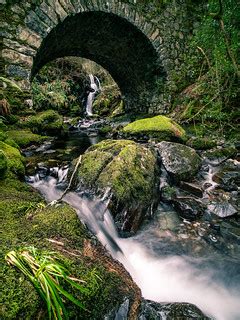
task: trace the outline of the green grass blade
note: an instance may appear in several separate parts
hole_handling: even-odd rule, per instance
[[[56,311],[57,315],[58,315],[59,319],[63,319],[62,317],[62,313],[64,315],[65,319],[68,319],[68,315],[64,305],[61,298],[58,293],[57,290],[58,284],[52,280],[50,276],[48,275],[46,275],[46,279],[47,279],[49,285],[49,289],[51,293]]]
[[[73,295],[72,295],[63,289],[60,285],[56,285],[57,289],[69,300],[73,303],[78,306],[84,310],[88,310],[86,308],[80,301],[73,297]]]

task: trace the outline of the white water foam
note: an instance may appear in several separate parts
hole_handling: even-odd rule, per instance
[[[121,262],[129,272],[142,291],[143,297],[158,302],[185,302],[192,303],[199,307],[202,311],[213,319],[220,320],[240,320],[240,293],[233,288],[229,288],[213,280],[214,269],[207,273],[193,266],[183,257],[178,256],[162,257],[151,254],[146,246],[131,238],[123,239],[118,237],[114,224],[110,214],[106,209],[100,200],[92,200],[72,192],[69,192],[63,199],[75,208],[79,216],[98,237],[102,244],[108,248],[113,256]],[[40,191],[50,201],[59,198],[62,192],[57,189],[57,179],[50,177],[46,180],[35,180],[34,187]]]
[[[240,293],[233,289],[227,288],[213,281],[211,275],[211,270],[208,274],[194,267],[186,260],[182,257],[178,256],[173,256],[166,258],[156,257],[149,254],[146,247],[133,240],[127,239],[120,239],[118,243],[124,254],[124,258],[120,259],[142,291],[144,298],[159,302],[185,302],[192,303],[199,307],[204,313],[216,320],[240,320]]]

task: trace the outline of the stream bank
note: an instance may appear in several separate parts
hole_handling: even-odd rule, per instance
[[[144,297],[156,301],[192,301],[208,314],[215,314],[217,319],[233,319],[238,296],[226,288],[236,288],[239,275],[237,270],[239,258],[237,234],[239,216],[234,215],[227,220],[223,220],[214,216],[213,220],[206,215],[189,220],[177,213],[172,204],[183,196],[180,192],[188,192],[182,184],[176,186],[161,167],[161,203],[153,219],[147,219],[135,236],[128,239],[113,238],[124,253],[131,265],[138,267],[134,270],[120,259],[141,289]],[[98,319],[107,314],[111,320],[118,314],[129,319],[147,319],[152,315],[157,318],[164,315],[170,318],[179,316],[186,317],[190,314],[197,319],[208,319],[200,311],[190,304],[155,304],[151,301],[142,302],[140,291],[124,268],[110,257],[92,234],[88,233],[76,217],[75,211],[65,204],[58,207],[46,207],[41,197],[30,188],[19,182],[15,185],[14,180],[7,178],[1,186],[1,195],[2,211],[7,208],[9,220],[5,221],[10,238],[6,237],[7,246],[5,250],[24,244],[33,244],[40,248],[57,251],[60,258],[69,265],[74,274],[83,277],[89,275],[91,287],[93,280],[88,273],[95,269],[103,280],[94,290],[94,294],[85,303],[90,303],[92,312],[91,319]],[[36,167],[40,183],[47,184],[47,192],[49,197],[57,185],[58,193],[54,198],[58,198],[64,188],[64,184],[56,183],[56,179],[63,181],[63,172],[65,167],[72,159],[85,152],[87,147],[104,139],[97,134],[99,129],[92,127],[85,121],[74,131],[69,136],[48,142],[34,148],[29,147],[23,151],[27,158],[27,175],[33,175]],[[26,309],[32,315],[38,313],[42,305],[35,294],[23,303],[24,291],[32,289],[31,285],[25,290],[26,279],[24,280],[16,302],[10,318],[14,319],[14,314],[25,314]],[[212,177],[200,175],[201,185],[195,187],[188,183],[188,188],[192,188],[192,192],[204,194],[203,186],[207,183],[205,190],[211,189],[210,182],[213,186]],[[202,291],[207,296],[209,290],[210,295],[208,300],[227,301],[228,309],[223,305],[216,310],[200,299]],[[19,280],[19,274],[12,270],[10,280],[13,284],[15,277]],[[196,287],[190,290],[188,295],[183,295],[182,288]],[[173,277],[172,288],[166,281]],[[223,161],[223,169],[227,159],[233,155],[228,155]],[[206,173],[215,166],[201,171]],[[146,282],[142,281],[147,269]],[[8,297],[9,292],[6,287],[6,298],[11,301]],[[37,302],[34,306],[30,303],[32,299]],[[99,303],[102,310],[99,318]],[[164,292],[163,288],[169,288],[169,292]],[[83,313],[83,319],[89,316]],[[161,287],[160,297],[157,293]],[[216,161],[212,154],[212,162]],[[4,301],[4,305],[8,305],[8,301]],[[5,266],[8,270],[7,275],[11,268]],[[64,218],[59,220],[59,214]],[[40,310],[40,316],[45,316]],[[216,290],[223,294],[216,294]]]

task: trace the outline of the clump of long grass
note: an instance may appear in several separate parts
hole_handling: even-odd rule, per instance
[[[6,254],[5,258],[8,263],[18,268],[33,284],[39,294],[46,303],[49,317],[49,319],[69,319],[68,314],[63,301],[67,299],[82,309],[86,310],[83,304],[71,294],[65,290],[63,288],[60,284],[60,280],[64,280],[73,287],[84,293],[88,293],[88,290],[82,285],[85,281],[71,277],[67,269],[60,263],[56,259],[53,252],[42,252],[33,247],[28,247],[13,251]]]

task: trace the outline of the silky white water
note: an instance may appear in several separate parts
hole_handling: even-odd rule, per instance
[[[101,91],[101,89],[100,82],[98,78],[93,76],[92,74],[89,74],[90,82],[90,86],[93,91],[88,94],[86,106],[86,113],[88,116],[92,116],[93,114],[92,107],[95,96],[97,92],[97,91]],[[95,81],[96,78],[96,83]]]
[[[204,271],[192,264],[189,257],[174,256],[162,257],[153,253],[143,241],[141,243],[141,235],[136,239],[129,238],[125,239],[119,238],[109,211],[106,208],[106,199],[101,199],[91,198],[85,193],[80,194],[73,192],[69,192],[64,198],[65,201],[75,208],[79,217],[107,248],[111,253],[113,257],[119,260],[129,272],[142,291],[143,297],[157,302],[188,302],[197,305],[202,311],[213,319],[220,320],[240,320],[240,293],[237,288],[227,286],[213,279],[215,270]],[[57,187],[66,175],[67,169],[60,171],[59,179],[48,177],[42,181],[34,177],[30,178],[34,187],[40,191],[46,198],[50,202],[59,198],[63,191]]]

